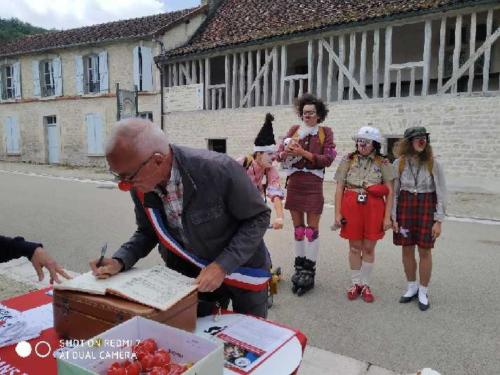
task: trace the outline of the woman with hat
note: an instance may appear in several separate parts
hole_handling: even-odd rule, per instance
[[[244,166],[249,177],[262,194],[265,200],[269,199],[273,204],[275,211],[275,218],[272,224],[273,229],[282,229],[284,222],[284,213],[282,201],[284,198],[284,191],[281,187],[278,171],[272,164],[275,157],[276,149],[276,144],[272,124],[274,118],[271,113],[267,113],[262,127],[254,141],[253,154],[246,157],[238,158],[237,161]]]
[[[343,158],[335,174],[335,179],[337,183],[335,197],[335,220],[334,227],[341,228],[340,236],[349,240],[349,262],[351,270],[352,285],[347,292],[348,299],[353,300],[361,296],[365,302],[373,302],[374,297],[369,286],[369,282],[374,262],[374,252],[377,241],[383,238],[385,231],[392,227],[391,214],[394,175],[391,164],[381,153],[381,147],[382,137],[379,130],[370,126],[365,126],[360,128],[354,137],[355,143],[355,151]]]
[[[441,235],[441,224],[445,216],[446,185],[443,170],[440,164],[435,160],[429,140],[429,134],[424,127],[411,127],[405,131],[404,138],[396,143],[394,150],[397,159],[393,162],[396,173],[394,201],[392,212],[393,227],[394,231],[393,240],[394,245],[402,246],[402,257],[404,269],[408,282],[406,291],[400,299],[399,303],[407,303],[418,297],[420,311],[426,311],[430,306],[428,295],[428,285],[430,281],[432,266],[431,250],[434,246],[435,240]],[[415,257],[415,249],[418,245],[419,261],[418,265],[420,285],[418,285],[416,279],[417,263]]]
[[[290,128],[286,136],[287,145],[281,143],[278,156],[279,161],[283,162],[291,156],[296,158],[290,167],[286,169],[287,177],[287,195],[285,207],[290,211],[294,227],[295,266],[295,272],[292,278],[292,291],[300,296],[314,287],[315,270],[319,249],[319,225],[324,203],[323,188],[324,170],[331,165],[336,155],[333,133],[331,128],[319,125],[327,118],[328,110],[323,101],[309,94],[305,94],[295,103],[295,108],[301,123]]]

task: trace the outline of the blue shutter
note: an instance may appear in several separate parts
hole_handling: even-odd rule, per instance
[[[96,153],[95,138],[94,134],[95,134],[94,118],[94,114],[87,114],[85,118],[87,131],[87,152],[90,156]]]

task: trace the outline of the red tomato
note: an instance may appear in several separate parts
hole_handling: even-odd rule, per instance
[[[154,355],[154,365],[157,366],[164,366],[170,363],[171,360],[170,355],[167,351],[163,349],[160,349],[156,351]]]
[[[142,367],[140,362],[139,361],[135,361],[130,363],[125,367],[126,371],[126,375],[139,375],[141,372]]]
[[[140,361],[142,369],[146,371],[148,371],[152,368],[154,367],[154,355],[149,353],[148,353],[144,355]]]
[[[121,367],[110,367],[107,371],[107,375],[127,375],[125,369]]]
[[[149,374],[150,375],[168,375],[169,373],[167,369],[163,367],[155,366],[155,368],[154,366]]]
[[[145,350],[150,353],[154,353],[157,349],[158,348],[156,343],[154,339],[150,338],[143,341],[142,344]]]

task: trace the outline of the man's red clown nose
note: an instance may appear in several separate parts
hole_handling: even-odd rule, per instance
[[[129,182],[120,181],[119,183],[118,181],[118,187],[121,191],[126,192],[130,191],[132,188],[132,184]]]

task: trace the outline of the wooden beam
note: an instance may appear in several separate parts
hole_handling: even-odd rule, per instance
[[[252,83],[252,84],[248,86],[247,92],[241,103],[242,107],[247,102],[251,94],[255,88],[260,79],[264,74],[266,70],[266,67],[268,67],[270,63],[272,58],[272,54],[270,54],[266,56],[265,64],[260,69],[257,73],[256,77]]]
[[[477,17],[476,13],[472,13],[471,16],[470,30],[469,49],[469,58],[474,54],[475,50],[476,33],[477,27]],[[473,88],[474,77],[475,73],[474,72],[474,68],[475,64],[472,64],[469,69],[468,88],[468,95],[472,94]]]
[[[191,63],[191,84],[195,84],[198,83],[197,80],[197,64],[196,60],[192,60]]]
[[[332,100],[332,88],[333,80],[334,62],[333,58],[329,54],[328,57],[328,65],[327,86],[327,102],[331,102]],[[334,39],[335,38],[331,37],[329,39],[329,43],[333,51],[334,47]]]
[[[217,89],[210,89],[211,101],[211,110],[216,110],[217,108],[216,104],[217,94]]]
[[[376,99],[379,95],[379,59],[380,51],[379,53],[380,47],[380,29],[375,29],[374,32],[374,43],[372,59],[373,63],[372,64],[372,89],[373,93],[372,97]]]
[[[204,99],[205,109],[207,109],[206,106],[206,94],[207,96],[206,90],[206,86],[204,82],[205,81],[204,74],[203,66],[203,62],[200,58],[200,60],[198,60],[199,70],[200,83],[203,85],[204,95]]]
[[[248,63],[247,72],[247,94],[246,94],[248,97],[246,102],[247,106],[248,107],[254,106],[253,105],[254,101],[253,96],[253,87],[255,86],[250,87],[251,83],[254,81],[253,74],[253,53],[250,49],[247,54]]]
[[[439,93],[445,93],[453,85],[455,85],[459,78],[469,69],[470,65],[474,63],[486,50],[487,48],[491,48],[491,46],[500,36],[500,26],[490,37],[486,39],[486,40],[481,47],[477,49],[473,56],[468,59],[463,66],[459,68],[455,74],[444,84]]]
[[[323,75],[322,77],[323,69],[323,49],[322,44],[320,40],[318,40],[318,59],[316,73],[317,71],[316,97],[317,96],[318,98],[322,97],[322,93]]]
[[[446,17],[441,18],[440,33],[440,39],[438,59],[438,78],[437,87],[439,92],[442,87],[443,83],[444,68],[445,60],[446,32]]]
[[[309,75],[307,74],[298,74],[296,75],[290,75],[285,77],[285,81],[291,81],[303,79],[308,79]]]
[[[385,59],[384,80],[383,97],[387,99],[390,95],[391,82],[390,81],[390,66],[392,62],[392,26],[388,26],[385,31]]]
[[[308,92],[312,94],[313,92],[313,83],[314,75],[313,54],[313,41],[309,39],[308,46]]]
[[[489,89],[489,81],[490,65],[491,47],[491,43],[485,51],[484,63],[483,68],[483,84],[482,91],[486,93]],[[486,31],[486,39],[490,36],[492,32],[493,14],[493,9],[490,9],[487,14]]]
[[[221,84],[209,85],[208,88],[211,89],[225,89],[226,85],[223,83]]]
[[[339,58],[338,62],[336,61],[337,64],[339,68],[338,77],[338,88],[337,99],[338,103],[343,101],[344,87],[344,70],[341,69],[341,65],[344,66],[345,56],[345,36],[340,34],[339,39]],[[332,55],[331,51],[329,55]]]
[[[399,70],[415,68],[424,67],[424,61],[419,61],[421,62],[412,62],[401,64],[391,64],[390,67],[391,70]]]
[[[355,70],[356,50],[356,33],[354,32],[350,34],[349,49],[349,73],[351,77],[354,77]],[[353,100],[354,86],[353,88],[352,80],[349,80],[349,100]]]
[[[178,63],[175,63],[173,66],[173,85],[176,86],[179,84],[178,79],[178,74],[177,69]]]
[[[223,90],[225,90],[221,88],[217,90],[218,94],[218,104],[217,108],[220,109],[224,108],[223,101]]]
[[[172,66],[173,65],[169,64],[167,69],[168,73],[168,77],[167,81],[168,87],[171,87],[172,85]]]
[[[282,44],[281,49],[281,73],[280,88],[281,86],[280,95],[280,104],[283,105],[285,104],[285,79],[287,67],[287,46]]]
[[[402,70],[397,70],[396,90],[396,97],[399,98],[401,97],[401,74]]]
[[[255,80],[256,81],[255,90],[255,106],[260,106],[261,98],[261,89],[260,78]],[[261,64],[261,50],[257,50],[256,55],[256,72],[257,74],[260,70]]]
[[[229,108],[230,106],[229,99],[229,95],[227,95],[231,92],[230,71],[230,59],[229,55],[226,55],[225,58],[225,104],[224,108]],[[222,107],[223,106],[219,107],[222,108]]]
[[[231,102],[232,108],[235,109],[236,107],[237,101],[236,97],[237,89],[237,78],[238,60],[238,56],[235,52],[233,55],[233,60],[232,79],[232,83]]]
[[[274,46],[272,50],[272,58],[273,64],[272,62],[273,67],[272,74],[271,86],[272,94],[272,105],[276,105],[277,103],[277,91],[279,86],[278,85],[278,47]]]
[[[301,79],[299,81],[299,86],[298,97],[301,97],[302,96],[304,92],[303,93],[304,85],[304,81],[305,80]]]
[[[332,48],[331,48],[329,44],[324,41],[322,41],[324,47],[330,54],[339,67],[339,73],[342,72],[348,79],[352,83],[354,87],[358,92],[361,98],[364,99],[368,99],[365,92],[362,89],[359,84],[354,77],[351,76],[348,70],[345,65],[341,62],[340,57],[336,55]]]
[[[455,28],[455,43],[453,55],[453,71],[452,76],[456,76],[455,75],[459,68],[460,57],[461,47],[462,25],[462,15],[458,15],[456,19]],[[457,84],[455,83],[452,87],[452,93],[457,93]]]
[[[360,85],[365,92],[366,92],[366,68],[367,46],[367,33],[365,30],[362,34],[361,44],[360,59]]]
[[[239,88],[240,108],[242,105],[243,99],[245,96],[245,53],[243,52],[241,53],[240,54],[240,65],[239,84]]]
[[[208,88],[210,84],[210,59],[206,57],[205,62],[205,109],[209,110],[210,102],[210,92]]]
[[[268,63],[265,67],[263,81],[263,106],[268,106],[268,102],[269,92],[268,94],[269,88],[269,65]],[[272,56],[272,54],[266,48],[265,53],[266,58],[267,60],[267,56]]]
[[[412,67],[411,69],[410,78],[410,82],[409,95],[410,97],[414,97],[415,95],[415,67]]]
[[[430,78],[431,56],[432,27],[432,20],[425,20],[425,38],[424,42],[423,63],[424,63],[423,70],[423,76],[422,89],[421,96],[427,96],[428,94]]]

